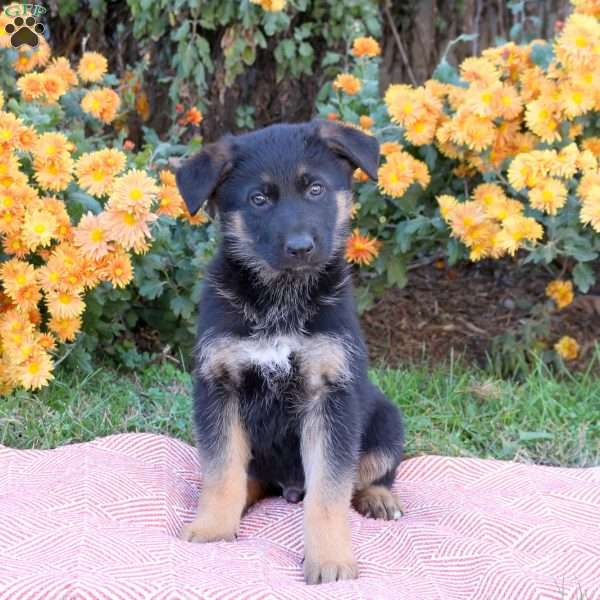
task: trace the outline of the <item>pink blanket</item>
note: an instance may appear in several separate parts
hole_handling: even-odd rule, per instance
[[[152,434],[122,434],[48,451],[0,449],[0,600],[67,599],[233,599],[315,598],[348,599],[524,599],[589,600],[600,599],[600,469],[559,469],[488,460],[427,456],[406,460],[398,471],[395,487],[408,511],[398,522],[373,521],[352,512],[353,543],[361,570],[359,580],[307,587],[302,580],[302,505],[289,505],[282,499],[268,499],[255,506],[243,519],[239,538],[235,543],[191,544],[177,540],[183,522],[193,519],[200,480],[195,449],[179,441]]]

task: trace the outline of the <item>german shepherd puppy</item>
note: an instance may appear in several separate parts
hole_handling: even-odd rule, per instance
[[[349,268],[343,256],[350,221],[352,172],[359,167],[375,180],[380,149],[375,138],[357,129],[326,121],[314,120],[308,123],[274,125],[248,134],[224,137],[185,162],[177,171],[177,184],[191,214],[195,214],[206,200],[208,212],[219,215],[221,243],[208,271],[200,304],[194,375],[194,415],[203,474],[197,518],[183,529],[182,539],[198,543],[235,538],[243,511],[266,495],[280,494],[293,503],[304,498],[305,544],[304,575],[309,584],[357,577],[357,566],[350,543],[349,506],[370,518],[397,519],[402,513],[401,505],[390,489],[402,453],[403,427],[399,410],[368,380],[366,350],[357,317]]]

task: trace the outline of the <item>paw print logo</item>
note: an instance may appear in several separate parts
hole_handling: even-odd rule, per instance
[[[25,19],[19,16],[14,19],[13,23],[8,23],[5,27],[5,32],[11,35],[10,41],[12,46],[17,48],[24,44],[34,48],[38,45],[39,40],[39,36],[43,34],[45,29],[43,24],[37,23],[34,17],[30,16]]]

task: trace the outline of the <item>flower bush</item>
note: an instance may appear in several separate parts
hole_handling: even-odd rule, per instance
[[[184,153],[185,147],[157,141],[135,155],[126,139],[125,115],[130,108],[122,105],[120,96],[115,90],[121,83],[107,73],[107,61],[101,54],[85,52],[75,69],[65,57],[50,58],[50,49],[43,39],[37,50],[18,52],[8,47],[8,40],[0,37],[4,92],[0,96],[0,393],[6,393],[17,386],[36,390],[52,379],[53,364],[75,348],[82,328],[88,331],[88,347],[103,333],[110,339],[135,322],[130,313],[136,302],[159,297],[165,284],[150,272],[150,264],[168,273],[160,246],[176,229],[180,236],[189,234],[191,246],[199,235],[190,233],[191,224],[206,223],[206,215],[189,216],[177,191],[173,173],[163,167],[171,155]],[[198,124],[202,115],[192,107],[183,123],[175,124],[172,138],[178,138],[186,126]],[[187,297],[171,296],[170,312],[181,313]],[[148,254],[152,235],[158,240],[156,253]],[[134,288],[124,289],[134,279],[134,260],[139,267]],[[175,218],[189,222],[175,227]],[[172,255],[176,256],[178,247],[174,243]]]
[[[203,268],[214,248],[214,231],[203,212],[191,219],[177,191],[170,161],[196,149],[202,141],[193,135],[204,117],[196,107],[176,103],[171,128],[162,139],[145,127],[139,149],[128,137],[128,114],[135,110],[145,123],[151,106],[140,82],[147,64],[126,72],[121,81],[109,73],[105,56],[87,51],[74,66],[66,57],[53,57],[44,39],[35,51],[16,52],[4,32],[4,14],[0,17],[0,393],[19,386],[34,390],[50,381],[55,364],[68,357],[85,366],[98,345],[130,367],[140,363],[140,338],[158,332],[165,350],[191,343]],[[512,258],[524,262],[562,265],[560,277],[548,282],[544,316],[568,306],[574,299],[574,286],[585,292],[595,280],[591,265],[600,251],[600,140],[598,114],[600,103],[600,8],[596,0],[573,0],[574,10],[553,42],[507,43],[465,60],[457,71],[444,57],[432,80],[421,86],[391,85],[381,98],[378,80],[379,43],[371,37],[358,37],[351,42],[351,66],[323,88],[318,105],[322,117],[342,120],[378,136],[383,158],[375,184],[357,169],[353,229],[346,249],[346,259],[361,266],[360,302],[363,307],[387,285],[404,285],[412,260],[439,256],[443,247],[449,261]],[[265,11],[265,21],[284,24],[283,1],[252,0]],[[552,345],[557,356],[573,361],[579,353],[577,341],[565,336]],[[302,38],[295,35],[299,56],[309,57]],[[287,39],[280,40],[280,54],[289,55]],[[331,55],[327,64],[340,64],[340,57]],[[180,79],[189,76],[187,67],[177,74]],[[343,30],[366,31],[350,24]]]
[[[574,10],[553,41],[536,40],[524,46],[510,42],[484,50],[480,56],[465,59],[457,71],[444,57],[431,79],[419,87],[401,84],[390,85],[381,100],[378,87],[378,46],[375,40],[358,39],[353,43],[353,67],[340,75],[321,92],[319,111],[324,118],[346,121],[378,137],[383,157],[377,183],[369,182],[364,174],[356,171],[357,189],[354,212],[355,232],[348,242],[347,259],[370,267],[361,270],[363,307],[387,285],[405,285],[409,263],[418,256],[433,256],[444,244],[450,264],[464,257],[474,261],[512,256],[524,263],[560,264],[580,291],[586,292],[594,282],[593,261],[597,260],[600,248],[600,119],[600,6],[596,0],[573,0]],[[547,292],[559,310],[574,300],[571,279],[550,284]],[[574,358],[573,344],[562,343],[555,348],[564,358]]]

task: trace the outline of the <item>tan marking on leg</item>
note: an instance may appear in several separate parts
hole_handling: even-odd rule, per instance
[[[360,458],[357,471],[357,477],[355,485],[355,490],[365,489],[375,481],[384,476],[394,465],[394,461],[393,457],[386,453],[379,450],[367,451]]]
[[[336,383],[349,380],[351,376],[349,372],[347,351],[342,340],[328,335],[315,335],[304,342],[299,355],[301,371],[308,388],[308,393],[312,395],[322,393],[325,383]]]
[[[263,482],[252,478],[248,478],[247,485],[247,496],[246,501],[245,510],[249,509],[252,505],[258,502],[268,496],[266,487]]]
[[[388,520],[399,519],[404,513],[404,509],[398,497],[393,494],[387,487],[380,485],[372,485],[356,492],[352,500],[353,507],[360,513],[365,516],[380,519]]]
[[[247,474],[246,470],[250,455],[247,437],[236,415],[230,419],[227,443],[223,458],[216,464],[207,464],[198,505],[198,514],[193,522],[184,526],[181,537],[184,541],[205,542],[221,540],[233,540],[237,533],[241,516],[247,500]]]
[[[324,433],[322,419],[318,416],[309,415],[306,419],[302,437],[302,455],[306,481],[306,495],[304,500],[305,548],[304,573],[307,584],[325,583],[338,580],[357,578],[358,571],[351,544],[349,517],[349,508],[352,490],[352,481],[350,475],[340,481],[334,481],[329,472],[326,460],[326,441]]]

